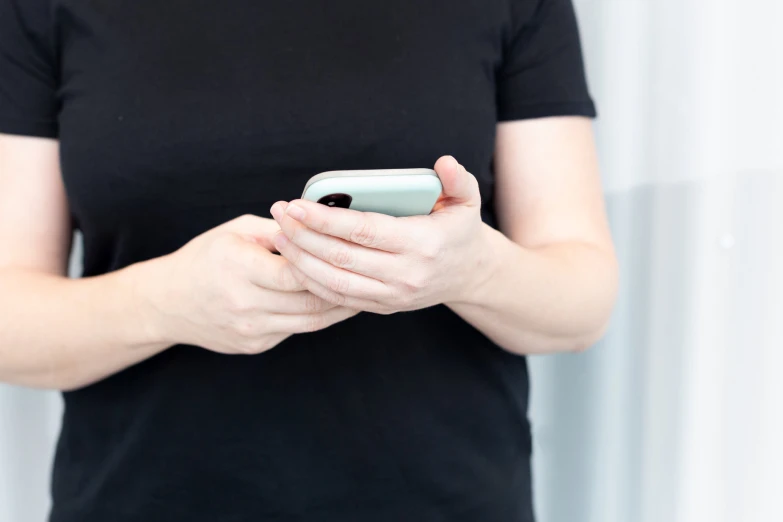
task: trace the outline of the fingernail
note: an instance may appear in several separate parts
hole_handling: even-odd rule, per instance
[[[273,240],[275,246],[279,248],[284,246],[288,243],[288,239],[282,232],[278,232],[275,236]]]
[[[270,209],[270,213],[275,219],[279,218],[282,211],[282,204],[280,202],[274,203]]]
[[[300,221],[304,219],[306,215],[305,210],[295,204],[289,204],[287,208],[286,213],[293,218]]]

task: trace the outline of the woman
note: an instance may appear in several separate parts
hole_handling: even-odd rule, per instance
[[[365,0],[279,2],[0,0],[0,371],[0,379],[11,384],[64,390],[65,411],[53,475],[53,522],[194,521],[532,521],[526,354],[582,350],[597,341],[606,326],[615,293],[616,265],[604,211],[590,120],[595,115],[585,81],[571,0],[494,0],[369,2]],[[310,176],[331,169],[424,167],[435,163],[445,193],[432,216],[399,219],[295,201]],[[73,229],[84,236],[84,277],[74,281],[64,277]]]

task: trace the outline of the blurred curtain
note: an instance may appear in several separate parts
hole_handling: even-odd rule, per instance
[[[531,358],[537,511],[541,522],[771,522],[783,520],[783,377],[783,218],[783,31],[783,3],[778,0],[577,0],[591,84],[601,115],[597,127],[609,211],[622,265],[622,289],[612,328],[602,343],[584,354]],[[48,509],[48,476],[61,408],[57,394],[0,386],[0,522],[42,522]]]
[[[602,343],[584,354],[533,359],[533,408],[537,508],[541,522],[773,522],[783,520],[783,326],[783,31],[783,2],[776,0],[577,0],[591,83],[601,114],[597,127],[609,212],[622,266],[622,289],[612,328]]]

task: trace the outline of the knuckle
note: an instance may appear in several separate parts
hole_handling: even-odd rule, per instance
[[[234,223],[238,225],[246,225],[255,224],[259,218],[251,214],[244,214],[234,219]]]
[[[300,224],[296,226],[286,227],[286,233],[288,236],[289,241],[293,243],[297,243],[301,238],[301,233],[303,228]]]
[[[355,263],[353,254],[348,249],[341,247],[334,247],[327,253],[327,262],[335,266],[343,268],[352,268]]]
[[[415,271],[407,277],[404,283],[405,289],[415,292],[425,289],[429,284],[429,277],[425,273],[421,272]]]
[[[331,233],[331,227],[328,219],[315,218],[311,224],[312,228],[318,232],[323,234],[330,235]]]
[[[327,289],[333,292],[340,294],[347,292],[349,288],[349,283],[348,279],[342,276],[330,276],[326,281],[325,285]]]
[[[361,219],[354,227],[349,236],[351,241],[360,245],[369,247],[375,245],[377,241],[377,226],[368,219]]]
[[[219,228],[230,234],[238,236],[254,235],[263,229],[264,218],[250,214],[244,214],[226,223]]]
[[[221,267],[227,270],[251,270],[257,263],[257,253],[253,248],[249,248],[246,242],[240,237],[234,234],[225,234],[215,239],[211,246],[210,254],[212,259]]]
[[[307,316],[304,322],[304,332],[313,332],[321,330],[327,326],[326,321],[324,315],[320,314],[312,314]]]
[[[414,301],[414,297],[411,293],[406,291],[396,292],[391,301],[394,309],[398,310],[407,310],[413,307]]]
[[[331,304],[337,306],[344,306],[347,301],[347,297],[339,293],[330,293],[325,300]]]
[[[274,340],[265,336],[255,341],[254,346],[256,353],[260,353],[269,350],[275,346]]]
[[[325,308],[324,304],[325,304],[324,300],[312,293],[308,292],[305,297],[305,308],[306,312],[311,313],[315,313],[320,311]]]
[[[270,349],[269,342],[266,338],[261,338],[259,339],[250,339],[245,341],[239,345],[239,349],[242,353],[250,355],[254,355]]]
[[[441,240],[437,238],[422,243],[420,248],[420,252],[425,261],[433,261],[437,259],[440,255],[443,249],[443,244]]]
[[[342,294],[336,293],[322,286],[315,284],[308,284],[308,290],[317,296],[320,308],[316,312],[324,312],[337,306],[343,306],[346,301],[346,297]]]
[[[251,214],[243,214],[224,223],[217,228],[217,229],[234,233],[238,233],[241,231],[246,230],[254,224],[258,218],[258,217]]]
[[[411,251],[415,245],[415,244],[410,238],[402,236],[396,236],[389,241],[389,246],[394,249],[405,252]]]
[[[228,299],[228,310],[231,314],[242,316],[251,314],[255,309],[255,304],[251,300],[241,296],[231,295]]]
[[[247,320],[248,321],[240,321],[234,324],[233,328],[236,334],[242,338],[247,340],[251,340],[257,337],[258,332],[256,326],[251,321]]]
[[[252,355],[257,354],[255,344],[251,341],[246,339],[236,345],[236,352],[247,355]]]
[[[392,315],[398,312],[398,310],[393,307],[389,306],[381,306],[372,311],[372,312],[379,315],[383,315],[385,316]]]

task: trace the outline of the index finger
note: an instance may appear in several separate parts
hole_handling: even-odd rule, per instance
[[[285,213],[311,229],[326,235],[337,237],[358,245],[373,249],[396,253],[404,253],[415,240],[416,228],[411,226],[410,220],[416,218],[396,218],[382,214],[339,208],[331,208],[321,204],[304,200],[295,200],[285,206]]]
[[[266,289],[287,292],[296,292],[305,290],[304,286],[294,276],[290,263],[282,256],[274,254],[259,245],[249,243],[245,245],[244,254],[240,262],[245,269],[246,276],[251,283]]]

